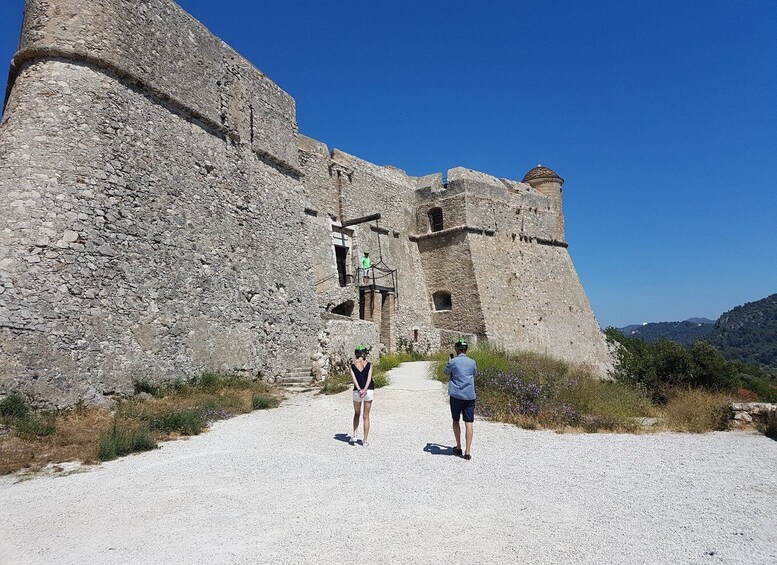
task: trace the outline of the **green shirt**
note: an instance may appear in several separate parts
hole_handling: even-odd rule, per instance
[[[370,257],[366,256],[361,259],[361,264],[363,269],[369,269],[371,266],[371,261]]]

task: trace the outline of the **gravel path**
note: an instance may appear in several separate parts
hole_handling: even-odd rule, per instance
[[[709,564],[777,564],[777,443],[755,433],[616,435],[600,434],[582,435],[527,431],[500,424],[476,421],[472,461],[451,456],[450,419],[443,386],[424,377],[427,363],[408,363],[391,372],[392,385],[376,391],[369,447],[346,443],[352,411],[349,392],[331,396],[297,395],[277,410],[257,412],[215,424],[210,432],[68,476],[15,482],[11,476],[0,479],[0,564],[144,564],[366,563]]]

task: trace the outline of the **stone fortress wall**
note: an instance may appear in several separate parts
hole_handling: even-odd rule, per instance
[[[27,1],[19,52],[12,61],[0,140],[0,393],[20,389],[39,402],[64,407],[80,401],[99,403],[114,394],[130,394],[134,379],[169,380],[215,370],[274,380],[292,368],[305,367],[323,376],[360,342],[389,351],[404,343],[425,351],[446,345],[459,333],[483,337],[509,348],[527,348],[586,363],[604,374],[608,361],[606,347],[565,247],[560,180],[546,168],[523,184],[459,168],[441,174],[415,178],[396,168],[375,165],[298,134],[293,99],[170,0]],[[359,280],[357,261],[364,250],[394,274],[390,279]],[[442,226],[431,224],[431,210],[442,211]]]

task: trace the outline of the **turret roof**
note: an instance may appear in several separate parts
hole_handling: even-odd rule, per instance
[[[560,177],[551,169],[538,164],[536,167],[527,172],[523,179],[523,182],[526,182],[540,178],[556,178],[560,179]]]

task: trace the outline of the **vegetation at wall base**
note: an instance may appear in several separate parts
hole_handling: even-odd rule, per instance
[[[56,430],[56,418],[54,412],[36,412],[31,409],[22,395],[15,393],[0,401],[0,423],[14,430],[19,436],[31,439],[52,435]]]
[[[616,382],[602,381],[586,369],[551,357],[531,352],[512,353],[493,347],[486,343],[481,343],[476,347],[467,352],[477,363],[479,375],[476,379],[477,413],[492,420],[510,423],[529,429],[553,429],[561,431],[634,431],[637,427],[633,418],[654,416],[653,406],[642,390]],[[449,358],[447,353],[439,353],[432,367],[433,376],[446,384],[448,379],[443,370]]]
[[[529,352],[511,353],[489,346],[486,342],[467,352],[478,364],[476,383],[477,413],[492,420],[511,423],[527,429],[551,429],[559,431],[604,432],[629,432],[670,430],[696,433],[728,429],[731,422],[731,404],[733,396],[726,391],[714,390],[716,381],[708,379],[708,371],[715,367],[716,356],[710,362],[707,348],[700,348],[696,351],[702,370],[693,387],[683,380],[672,381],[672,386],[662,386],[660,395],[640,381],[633,379],[600,380],[584,367],[576,366],[554,358]],[[446,384],[448,379],[443,370],[448,360],[448,353],[439,353],[432,369],[434,377]],[[648,429],[641,427],[642,418],[658,419],[659,424]]]
[[[26,468],[36,470],[50,463],[80,461],[87,464],[110,460],[131,453],[156,448],[157,442],[202,433],[209,423],[254,410],[277,407],[280,402],[279,393],[267,384],[229,375],[205,374],[189,380],[160,383],[141,381],[135,383],[136,397],[117,402],[113,413],[106,410],[79,406],[71,410],[56,412],[34,411],[22,395],[11,395],[0,402],[0,423],[6,431],[0,434],[0,475]]]
[[[125,423],[119,424],[115,418],[114,423],[110,430],[103,433],[100,437],[97,457],[99,461],[109,461],[134,452],[140,452],[157,448],[157,442],[151,434],[150,430],[146,427],[135,427],[131,424]]]

